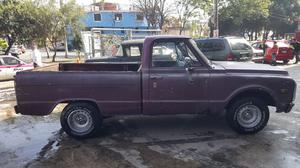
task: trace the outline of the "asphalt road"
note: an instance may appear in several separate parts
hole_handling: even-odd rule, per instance
[[[296,106],[290,114],[278,114],[272,111],[268,126],[258,134],[245,136],[236,134],[226,124],[223,118],[214,118],[202,116],[174,116],[144,117],[140,116],[111,118],[105,121],[102,133],[95,138],[84,140],[74,140],[61,131],[59,121],[59,113],[63,106],[57,108],[52,115],[44,117],[21,116],[15,114],[12,107],[15,103],[13,89],[8,89],[0,91],[1,98],[0,103],[0,168],[7,168],[26,167],[30,168],[49,167],[69,167],[76,168],[82,167],[121,168],[126,167],[153,168],[192,168],[196,167],[225,168],[300,168],[300,102],[300,65],[285,67],[298,83]]]

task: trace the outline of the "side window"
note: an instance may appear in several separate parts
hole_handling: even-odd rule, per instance
[[[4,64],[9,65],[19,65],[20,63],[20,61],[14,58],[8,57],[4,57],[2,58],[4,62]]]
[[[0,59],[0,66],[3,65],[1,58]]]
[[[116,13],[115,15],[115,19],[113,20],[117,21],[121,21],[122,19],[122,13]]]
[[[130,56],[141,56],[141,54],[138,46],[131,46],[130,49]]]
[[[126,54],[126,56],[131,57],[136,57],[141,56],[140,49],[138,46],[124,46]]]
[[[155,67],[186,67],[193,63],[197,63],[198,62],[195,56],[187,46],[184,42],[163,42],[159,43],[155,43],[152,50],[152,66]]]
[[[99,13],[95,14],[94,15],[94,21],[101,21],[101,14]]]
[[[225,49],[225,45],[223,41],[219,41],[215,40],[213,41],[197,41],[197,45],[199,49],[203,52],[217,51],[221,51]]]
[[[136,20],[139,21],[143,21],[144,20],[144,16],[143,13],[137,13],[136,16]]]

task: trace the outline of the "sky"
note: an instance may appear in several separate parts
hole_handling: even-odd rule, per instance
[[[105,2],[110,2],[124,4],[130,4],[131,0],[105,0]],[[84,5],[88,5],[94,2],[92,1],[94,0],[75,0],[79,3],[77,4]],[[101,0],[97,0],[99,1]]]

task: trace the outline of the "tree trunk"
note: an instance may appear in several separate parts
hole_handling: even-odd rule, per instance
[[[55,48],[54,50],[54,55],[52,57],[52,62],[55,62],[56,55],[57,53]]]
[[[65,46],[65,58],[68,58],[68,46],[67,33],[67,28],[65,28],[64,40]]]
[[[45,40],[44,43],[43,41],[44,47],[45,48],[47,55],[48,60],[50,57],[49,51]]]
[[[257,41],[258,37],[258,30],[256,30],[255,33],[255,41]]]
[[[52,57],[52,62],[55,62],[55,60],[57,53],[57,47],[56,43],[57,44],[55,39],[53,44],[52,42],[52,46],[54,49],[54,55]]]

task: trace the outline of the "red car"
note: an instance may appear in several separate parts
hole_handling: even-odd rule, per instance
[[[276,61],[283,61],[283,63],[287,64],[288,62],[294,58],[294,49],[290,47],[290,45],[281,41],[277,41],[277,44],[279,48],[279,53],[276,58]],[[266,41],[267,49],[266,48],[266,53],[264,57],[264,61],[269,63],[272,62],[272,48],[274,44],[274,41]],[[262,42],[257,42],[252,45],[252,46],[257,49],[262,49]]]

